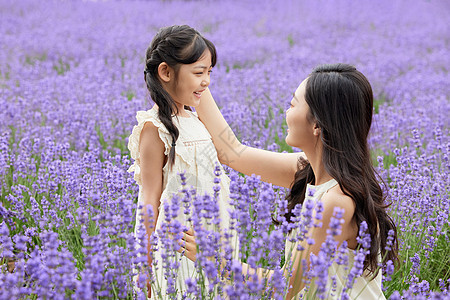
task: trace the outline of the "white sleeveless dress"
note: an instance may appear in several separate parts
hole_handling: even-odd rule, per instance
[[[355,279],[354,284],[351,290],[347,290],[350,299],[372,300],[375,299],[386,299],[382,291],[382,273],[381,270],[372,281],[370,274],[365,274]],[[333,282],[330,277],[334,275],[336,279],[334,287],[336,288],[336,296],[329,292],[329,296],[323,299],[340,299],[340,291],[345,287],[348,275],[354,263],[355,256],[352,249],[347,248],[348,258],[348,269],[346,269],[344,265],[338,265],[334,260],[328,271],[328,275],[327,290],[331,290],[333,286]],[[313,200],[316,202],[330,189],[338,184],[336,180],[333,179],[325,183],[316,186],[308,184],[306,191],[306,196],[312,188],[314,192]],[[303,289],[292,299],[314,299],[314,294],[315,288],[313,283],[307,292]],[[285,245],[285,259],[287,260],[290,253],[295,248],[295,244],[287,239]],[[302,207],[302,212],[307,208]],[[295,232],[291,232],[291,234],[295,234]]]
[[[173,117],[173,121],[179,131],[179,135],[175,149],[175,162],[170,170],[166,164],[163,169],[163,190],[160,201],[159,214],[156,224],[155,231],[159,230],[166,216],[164,208],[164,203],[171,200],[174,195],[183,196],[180,192],[182,187],[179,173],[185,172],[187,187],[195,187],[197,195],[213,194],[214,180],[214,170],[217,164],[221,170],[219,199],[218,204],[219,208],[220,226],[222,231],[230,227],[228,211],[232,208],[229,204],[229,187],[230,181],[218,160],[217,153],[209,133],[204,125],[198,118],[197,113],[185,110],[189,117]],[[157,108],[153,108],[147,111],[138,111],[136,116],[138,123],[133,129],[128,145],[131,157],[135,160],[127,172],[134,172],[134,179],[139,185],[138,206],[143,202],[143,196],[140,167],[139,142],[141,132],[146,122],[152,122],[158,129],[159,136],[165,146],[165,155],[168,155],[171,148],[172,139],[168,131],[159,119]],[[197,273],[193,262],[176,252],[180,266],[175,279],[176,280],[177,298],[181,298],[182,294],[186,289],[185,279],[196,277]],[[167,282],[164,278],[164,271],[162,261],[161,242],[158,238],[158,249],[153,256],[157,263],[156,277],[159,283],[157,291],[152,290],[152,300],[159,291],[165,297],[167,289]],[[188,225],[187,218],[180,207],[177,219],[183,224]],[[141,221],[141,212],[138,207],[136,214],[136,225]],[[233,245],[237,244],[235,232],[231,232]],[[238,259],[238,246],[233,254],[233,258]]]

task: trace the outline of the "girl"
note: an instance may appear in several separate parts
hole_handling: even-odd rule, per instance
[[[384,299],[381,284],[381,273],[377,270],[381,255],[386,260],[398,261],[397,252],[396,226],[386,212],[382,190],[378,182],[372,165],[367,139],[372,121],[373,95],[371,87],[365,76],[350,65],[336,64],[319,66],[302,82],[293,95],[290,108],[285,112],[288,131],[286,139],[287,144],[304,150],[299,154],[274,153],[242,145],[237,139],[220,113],[210,94],[205,92],[202,98],[202,103],[197,109],[200,118],[211,134],[216,148],[221,155],[219,159],[234,169],[247,175],[254,174],[260,175],[262,180],[278,185],[291,188],[288,198],[288,212],[285,218],[290,221],[294,205],[303,203],[306,195],[311,195],[314,189],[314,201],[321,200],[323,205],[322,226],[310,231],[308,235],[316,241],[311,247],[305,241],[299,242],[305,251],[298,251],[296,246],[286,240],[286,260],[291,260],[294,269],[290,278],[288,272],[284,274],[289,281],[288,299],[301,296],[308,299],[314,294],[314,286],[306,293],[301,261],[305,259],[308,267],[311,252],[317,255],[330,227],[330,221],[335,208],[344,209],[342,231],[336,238],[339,243],[346,242],[350,264],[354,258],[352,250],[358,247],[357,238],[361,222],[366,221],[371,242],[368,254],[365,259],[363,276],[357,278],[349,294],[350,298],[369,299]],[[337,291],[344,289],[345,281],[351,268],[345,269],[333,262],[329,274],[336,274]],[[186,254],[190,259],[195,260],[196,244],[191,231],[184,239]],[[271,276],[271,272],[260,270],[249,270],[249,266],[243,263],[243,273],[250,271]],[[386,247],[390,229],[394,239],[392,248]],[[328,278],[327,286],[332,287],[332,279]]]
[[[216,62],[216,50],[213,44],[191,27],[185,25],[162,28],[155,36],[146,52],[146,64],[144,72],[144,78],[151,97],[156,104],[149,111],[137,111],[137,124],[133,129],[128,145],[134,164],[129,168],[129,172],[134,172],[134,178],[139,185],[138,208],[136,216],[136,224],[144,223],[148,244],[147,250],[149,266],[152,262],[150,236],[160,228],[166,214],[163,204],[179,193],[181,186],[180,173],[184,173],[187,184],[193,186],[198,194],[213,193],[214,179],[214,171],[217,164],[221,170],[220,181],[219,207],[222,228],[227,228],[226,220],[229,206],[227,202],[229,190],[229,179],[224,173],[220,164],[210,135],[195,113],[188,108],[199,106],[201,96],[210,83],[210,73]],[[158,281],[158,286],[152,286],[152,295],[166,298],[166,290],[177,291],[179,298],[186,289],[185,280],[195,275],[195,267],[193,263],[177,253],[177,259],[181,266],[174,277],[176,283],[168,288],[168,283],[163,265],[161,237],[157,241],[157,250],[153,254],[157,267],[153,272]],[[183,224],[188,225],[187,217],[182,214],[176,217]],[[153,217],[144,209],[139,207],[152,207]]]

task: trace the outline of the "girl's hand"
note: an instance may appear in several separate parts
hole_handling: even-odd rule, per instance
[[[147,293],[147,298],[151,298],[151,283],[149,277],[146,281]],[[142,288],[139,284],[139,275],[138,273],[137,280],[137,284],[138,288],[142,289],[143,287]]]
[[[181,247],[177,250],[189,259],[194,262],[196,261],[197,247],[197,245],[195,241],[195,233],[194,231],[191,227],[189,230],[184,232],[182,239],[178,242],[180,246]]]

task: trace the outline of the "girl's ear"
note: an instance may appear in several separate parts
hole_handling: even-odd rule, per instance
[[[174,74],[172,68],[165,62],[163,62],[159,64],[158,69],[158,74],[160,78],[162,81],[167,83],[170,82]]]

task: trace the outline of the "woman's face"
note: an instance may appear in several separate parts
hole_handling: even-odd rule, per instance
[[[311,119],[309,106],[305,100],[305,92],[307,77],[299,86],[295,92],[291,101],[290,107],[286,112],[286,122],[288,127],[288,131],[285,140],[288,145],[299,148],[303,150],[314,142],[315,138],[314,133],[315,123]]]
[[[170,94],[177,104],[182,107],[183,105],[195,107],[199,105],[202,93],[208,86],[210,82],[210,75],[212,67],[211,64],[211,55],[209,50],[205,50],[199,60],[192,64],[181,64],[179,70],[178,68],[177,80],[173,82],[169,91]]]

